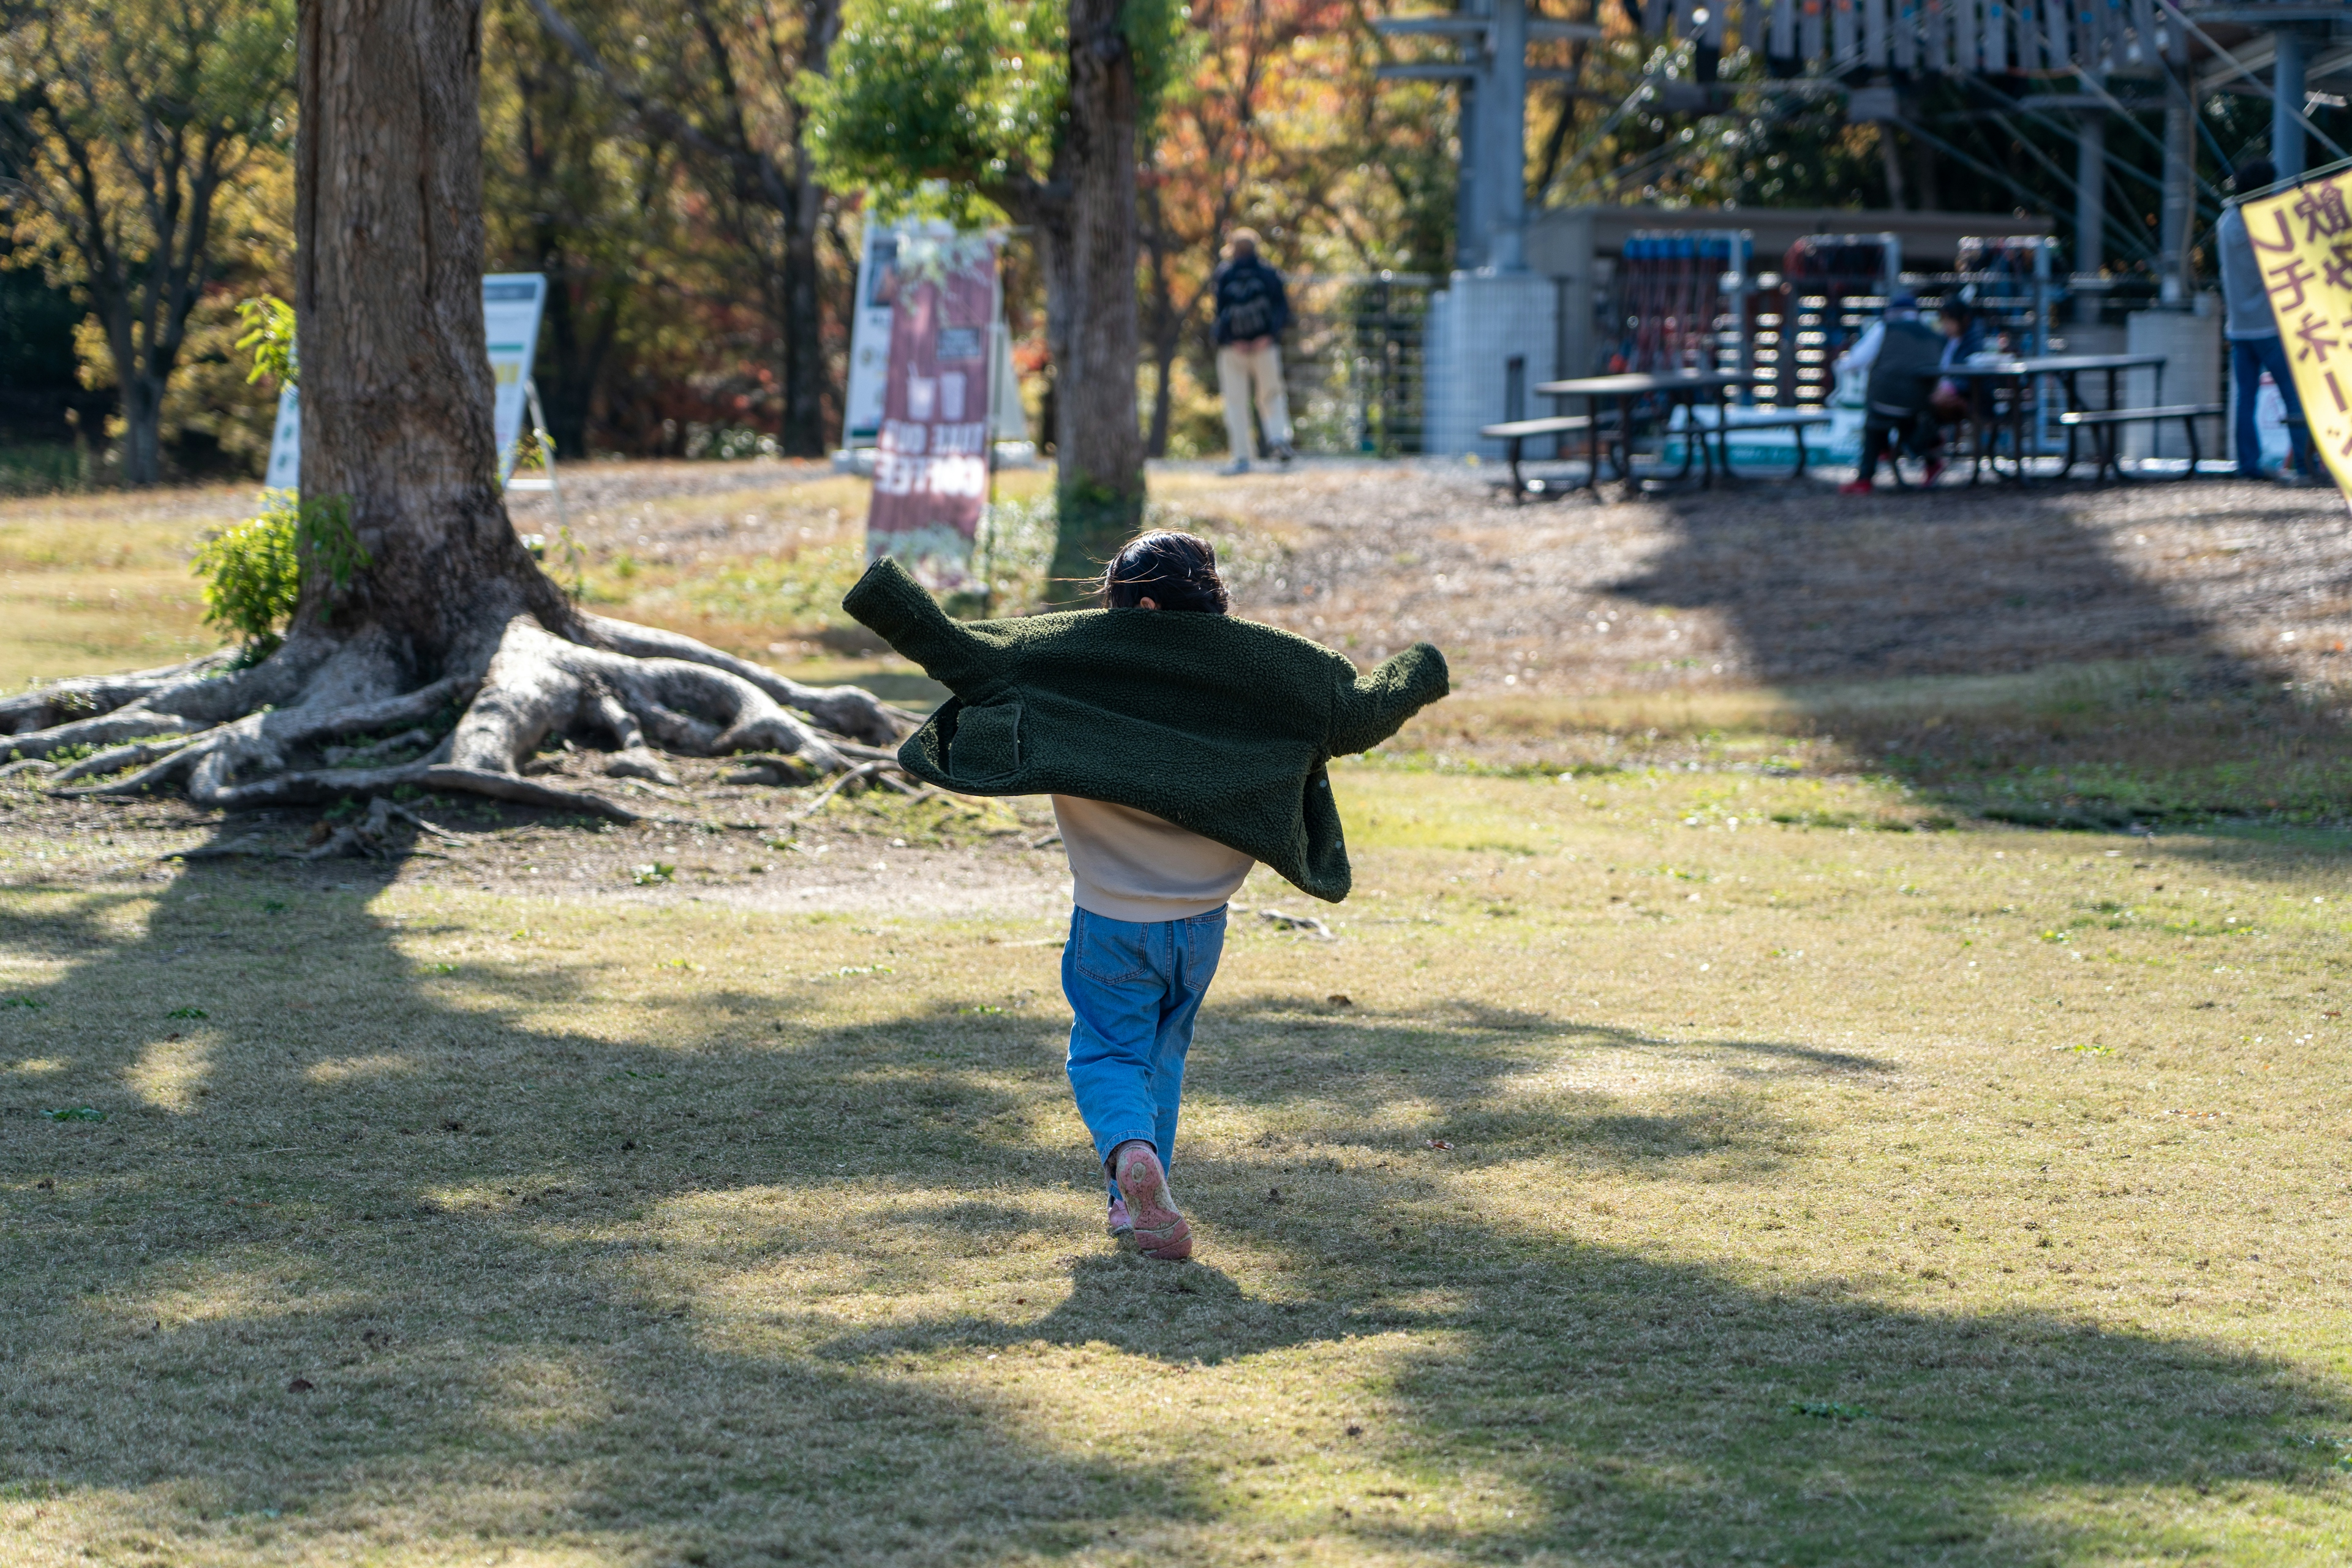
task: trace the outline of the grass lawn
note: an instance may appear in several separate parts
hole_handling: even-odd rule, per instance
[[[1197,1042],[1175,1177],[1201,1241],[1189,1267],[1118,1254],[1062,1074],[1061,876],[1036,809],[848,796],[795,825],[805,794],[720,784],[697,762],[667,822],[585,830],[481,803],[427,803],[451,833],[389,863],[163,858],[243,834],[298,847],[308,816],[222,820],[170,802],[55,802],[0,780],[0,1565],[1002,1563],[2288,1564],[2352,1561],[2352,1110],[2346,531],[2335,503],[2242,485],[1939,494],[1836,508],[1793,487],[1605,507],[1499,508],[1455,477],[1339,467],[1251,484],[1163,475],[1154,493],[1222,541],[1244,611],[1371,657],[1412,635],[1445,646],[1458,689],[1381,755],[1336,769],[1358,877],[1326,942],[1261,918],[1309,901],[1262,875],[1246,890]],[[859,557],[860,484],[785,464],[567,468],[571,556],[543,497],[516,510],[598,607],[909,702],[937,692],[837,616]],[[186,561],[200,535],[252,510],[242,488],[0,504],[0,682],[170,661],[211,646]],[[1034,508],[1006,542],[1007,598],[1043,594]]]
[[[842,870],[930,881],[888,816],[851,805],[830,856],[740,832],[669,885],[487,893],[460,868],[149,867],[156,846],[128,828],[0,839],[0,1559],[12,1564],[1021,1563],[2307,1563],[2352,1556],[2352,1367],[2347,1367],[2346,853],[2340,836],[2124,838],[1993,826],[1901,832],[1925,814],[1893,787],[1710,772],[1492,779],[1353,765],[1339,772],[1360,887],[1324,943],[1241,915],[1200,1031],[1176,1176],[1202,1237],[1197,1264],[1155,1265],[1114,1251],[1058,1062],[1066,1026],[1052,905],[1025,894],[982,916],[803,909]],[[926,866],[1011,853],[950,837]],[[1240,903],[1304,908],[1296,892],[1254,882]]]

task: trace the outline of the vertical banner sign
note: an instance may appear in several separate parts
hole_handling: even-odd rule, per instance
[[[970,584],[972,552],[987,498],[990,398],[997,262],[995,242],[986,236],[901,236],[897,250],[891,334],[867,529],[867,558],[894,557],[933,591],[956,590]]]
[[[524,432],[526,394],[545,302],[546,284],[542,274],[486,275],[482,286],[487,346],[494,380],[493,427],[499,451],[499,476],[501,485],[510,477]],[[270,489],[299,489],[300,426],[298,387],[282,387],[265,482]]]
[[[870,223],[865,232],[845,405],[844,447],[872,447],[878,437],[887,374],[893,311],[891,302],[897,296],[899,233]]]
[[[2279,195],[2244,202],[2242,210],[2308,424],[2309,437],[2343,492],[2352,499],[2352,211],[2347,211],[2345,175],[2304,184]]]
[[[486,275],[482,286],[487,348],[494,379],[493,426],[499,451],[499,477],[502,485],[511,475],[525,435],[526,385],[530,382],[547,287],[542,274]]]

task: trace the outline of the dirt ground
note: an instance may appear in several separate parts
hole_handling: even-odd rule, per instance
[[[1449,463],[1323,463],[1234,480],[1180,465],[1154,475],[1158,520],[1208,531],[1223,549],[1240,612],[1333,644],[1367,664],[1419,637],[1445,649],[1457,694],[1405,732],[1392,751],[1481,766],[1642,765],[1891,774],[1977,810],[1999,795],[2012,819],[2107,823],[2276,809],[2294,821],[2334,820],[2352,769],[2340,711],[2352,614],[2352,521],[2334,493],[2222,481],[2121,486],[1956,487],[1853,500],[1814,482],[1512,506],[1485,469]],[[1043,802],[906,808],[879,795],[797,821],[812,793],[719,783],[726,765],[681,760],[686,790],[620,785],[654,822],[583,832],[487,804],[429,802],[424,814],[464,840],[423,840],[400,877],[503,889],[550,887],[644,900],[698,896],[782,906],[1052,901],[1062,877]],[[856,679],[919,706],[940,690],[839,615],[839,595],[858,570],[865,485],[813,464],[591,464],[565,469],[563,498],[515,497],[517,527],[551,538],[550,565],[577,573],[600,609],[695,633],[812,679]],[[19,788],[1,793],[0,879],[143,875],[163,855],[236,842],[271,856],[300,853],[320,817],[304,810],[220,822],[171,802],[61,802]],[[109,524],[134,530],[146,555],[174,528],[194,539],[247,505],[240,493],[210,490],[0,507],[10,594],[40,611],[44,561],[78,563],[57,599],[70,609],[105,602]],[[1035,469],[1003,477],[1007,500],[1041,494],[1050,476]],[[289,876],[333,880],[335,868],[280,863]],[[548,766],[584,775],[589,759],[553,756]]]
[[[1992,483],[1843,499],[1826,482],[1762,482],[1635,500],[1623,492],[1514,507],[1492,487],[1493,469],[1453,464],[1327,461],[1235,479],[1178,465],[1154,474],[1154,497],[1167,523],[1209,527],[1232,558],[1239,611],[1324,639],[1369,662],[1423,637],[1445,647],[1465,695],[1599,695],[1679,687],[1827,682],[2023,670],[2053,664],[2183,653],[2230,657],[2301,681],[2338,679],[2352,631],[2352,518],[2335,492],[2227,480],[2018,488]],[[593,563],[629,554],[648,563],[719,572],[736,560],[793,558],[859,531],[864,486],[803,465],[598,464],[566,472],[567,516]],[[552,527],[551,501],[516,497],[518,527]],[[845,627],[836,612],[786,629],[803,637]],[[1045,474],[1008,475],[1007,494],[1042,490]],[[771,505],[735,505],[759,490],[772,491]]]
[[[976,804],[935,799],[917,804],[885,791],[844,797],[804,817],[815,792],[717,783],[724,765],[679,758],[679,790],[632,786],[633,805],[648,816],[637,824],[592,822],[459,797],[425,797],[411,804],[434,831],[397,825],[388,862],[373,866],[350,858],[301,858],[348,810],[304,808],[222,816],[172,798],[149,801],[57,800],[27,788],[0,790],[0,883],[63,887],[171,880],[185,864],[226,862],[248,876],[310,890],[343,888],[364,868],[370,883],[656,905],[700,900],[755,910],[1019,914],[1066,906],[1067,878],[1049,807],[1041,800]]]
[[[1596,695],[1682,686],[1814,683],[2018,671],[2063,663],[2184,654],[2228,657],[2298,681],[2340,679],[2352,627],[2352,518],[2335,492],[2231,481],[2017,488],[1990,484],[1843,499],[1823,483],[1744,482],[1735,489],[1596,502],[1580,497],[1514,507],[1493,493],[1481,469],[1433,466],[1313,468],[1287,477],[1207,484],[1190,477],[1162,488],[1173,505],[1231,520],[1279,547],[1247,563],[1243,609],[1374,659],[1418,637],[1446,647],[1462,693]]]

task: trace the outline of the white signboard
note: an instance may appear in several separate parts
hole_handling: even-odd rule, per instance
[[[299,410],[296,386],[282,385],[270,452],[265,473],[266,487],[291,490],[299,489]]]
[[[547,281],[541,273],[487,275],[482,285],[486,336],[494,381],[493,426],[499,450],[499,477],[503,485],[514,467],[517,445],[525,429],[526,397],[545,300]],[[265,483],[271,488],[298,489],[299,475],[299,415],[297,387],[282,388]]]
[[[956,231],[948,224],[932,222],[889,228],[872,224],[866,228],[860,265],[845,408],[844,448],[876,447],[882,422],[898,278],[898,260],[901,239],[917,237],[951,240]],[[991,333],[992,372],[989,417],[992,440],[1025,441],[1028,432],[1001,300]]]

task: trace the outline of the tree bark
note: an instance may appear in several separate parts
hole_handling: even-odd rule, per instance
[[[485,633],[494,639],[515,615],[529,614],[551,629],[570,625],[571,607],[515,535],[498,485],[481,289],[484,249],[478,89],[481,13],[478,0],[305,0],[298,38],[302,113],[297,164],[297,309],[303,343],[301,494],[313,508],[347,497],[349,523],[369,562],[342,591],[321,572],[306,572],[292,639],[325,634],[350,645],[362,628],[379,633],[372,649],[408,681],[438,678],[448,663],[486,661]]]
[[[1068,121],[1060,158],[1069,192],[1067,232],[1040,234],[1049,285],[1062,299],[1058,313],[1049,305],[1049,342],[1057,313],[1063,340],[1055,353],[1066,389],[1084,388],[1083,395],[1057,398],[1058,528],[1053,574],[1066,585],[1092,577],[1140,524],[1144,501],[1143,440],[1138,419],[1135,382],[1138,360],[1136,136],[1139,101],[1133,53],[1121,27],[1119,0],[1070,0]]]

